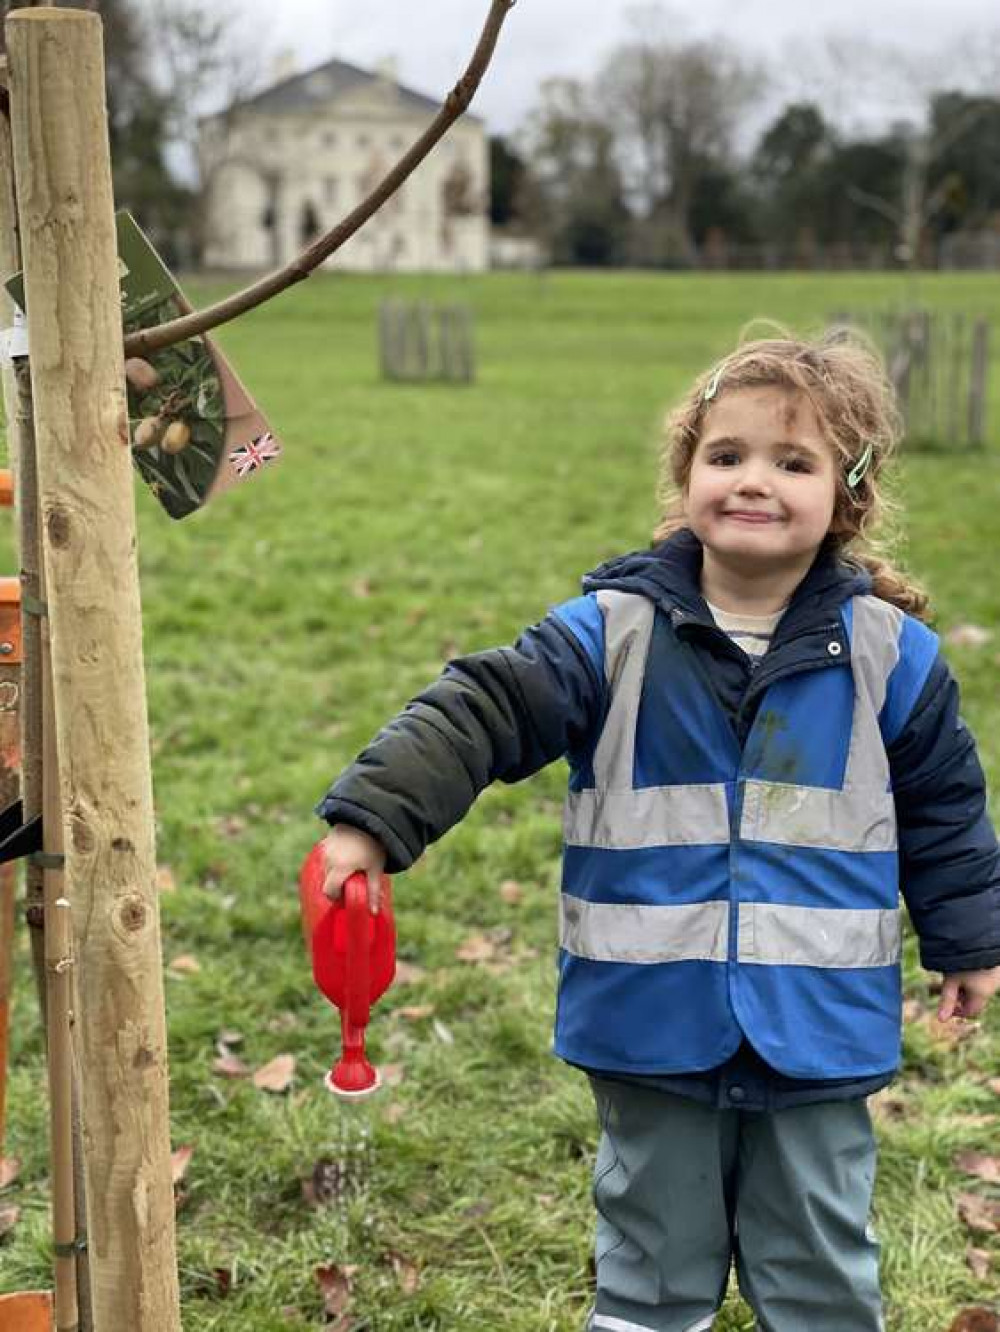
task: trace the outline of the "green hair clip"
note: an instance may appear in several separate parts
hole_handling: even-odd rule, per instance
[[[872,460],[873,454],[873,443],[869,441],[860,457],[847,475],[847,487],[853,490],[860,482],[866,473]]]
[[[718,391],[725,368],[724,364],[716,370],[704,391],[703,396],[703,402],[709,402],[715,397]]]

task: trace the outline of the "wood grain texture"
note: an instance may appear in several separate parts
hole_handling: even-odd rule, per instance
[[[100,21],[95,14],[72,10],[32,9],[13,12],[7,22],[16,189],[27,299],[45,584],[47,588],[61,809],[66,858],[65,890],[72,907],[75,955],[77,1055],[83,1071],[82,1104],[93,1315],[96,1332],[173,1332],[180,1328],[169,1141],[167,1060],[132,474],[127,427],[117,263],[105,106]]]

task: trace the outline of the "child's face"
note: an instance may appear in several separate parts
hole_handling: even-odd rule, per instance
[[[773,571],[807,569],[830,528],[836,500],[836,474],[833,450],[824,437],[815,411],[805,394],[779,388],[762,387],[729,390],[708,408],[693,460],[684,499],[686,521],[707,550],[717,557]]]

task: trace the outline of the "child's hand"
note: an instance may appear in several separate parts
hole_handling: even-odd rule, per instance
[[[1000,966],[991,969],[956,973],[945,976],[937,1014],[938,1020],[943,1022],[953,1017],[974,1018],[980,1014],[993,994],[1000,990]]]
[[[377,840],[365,832],[349,825],[335,824],[323,842],[326,873],[323,891],[334,902],[340,898],[344,882],[355,872],[365,872],[368,882],[368,900],[372,913],[378,910],[380,898],[380,883],[386,860],[385,850]]]

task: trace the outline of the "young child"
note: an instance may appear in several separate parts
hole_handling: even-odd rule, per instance
[[[334,897],[350,872],[367,871],[373,900],[381,870],[402,871],[463,815],[491,780],[518,781],[560,756],[569,758],[555,1051],[590,1075],[602,1129],[593,1190],[598,1212],[594,1332],[699,1332],[712,1326],[734,1259],[741,1290],[765,1332],[876,1332],[882,1325],[877,1243],[868,1224],[876,1154],[865,1098],[891,1080],[900,1056],[900,891],[919,939],[923,966],[944,973],[938,1016],[974,1018],[1000,986],[1000,859],[973,740],[959,717],[957,687],[923,618],[927,600],[872,544],[885,505],[883,474],[898,435],[892,393],[878,359],[859,341],[842,335],[811,342],[776,339],[746,343],[697,381],[670,421],[664,460],[664,513],[652,549],[610,561],[584,580],[584,595],[557,607],[512,646],[456,660],[374,740],[318,806],[329,823],[327,892]]]

